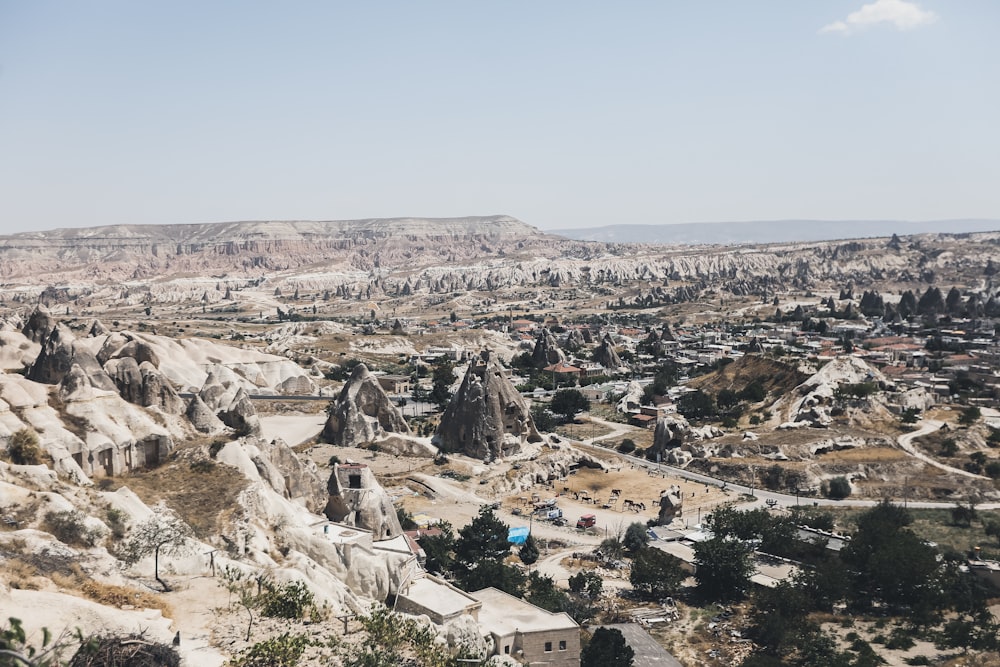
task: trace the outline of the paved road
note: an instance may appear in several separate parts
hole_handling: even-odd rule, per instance
[[[767,500],[773,500],[777,506],[786,507],[798,504],[837,507],[873,507],[881,501],[862,499],[852,499],[836,500],[812,497],[804,497],[798,498],[794,495],[780,493],[728,482],[700,473],[662,464],[654,463],[642,458],[624,454],[613,449],[596,443],[601,437],[576,441],[581,448],[591,447],[608,454],[612,454],[648,470],[658,470],[685,479],[728,489],[744,491],[757,499],[745,506],[750,508],[766,506]],[[953,508],[957,504],[953,502],[911,501],[905,503],[910,508],[928,509]],[[1000,509],[1000,503],[978,504],[977,509],[985,510]],[[620,428],[622,425],[591,417],[594,421],[610,428]],[[911,436],[910,439],[923,434],[919,430],[900,437]],[[965,471],[959,471],[944,466],[950,470],[971,475]]]

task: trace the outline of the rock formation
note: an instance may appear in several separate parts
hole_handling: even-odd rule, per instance
[[[242,435],[260,435],[261,429],[259,418],[247,394],[227,369],[216,366],[209,375],[198,396],[216,415],[225,425]]]
[[[537,336],[532,353],[532,365],[536,368],[541,368],[553,364],[565,361],[566,357],[548,328],[543,328]]]
[[[684,417],[677,415],[660,415],[657,421],[654,434],[654,441],[652,447],[655,453],[665,455],[668,451],[679,448],[691,439],[691,427]]]
[[[59,384],[75,364],[81,368],[93,386],[104,390],[115,391],[115,385],[105,373],[97,359],[89,350],[78,344],[69,329],[61,324],[56,324],[43,340],[40,353],[26,373],[26,377],[33,381],[45,384]]]
[[[586,341],[583,334],[579,328],[571,328],[567,336],[565,345],[566,349],[574,351],[578,350],[586,344]]]
[[[52,318],[47,309],[40,305],[33,311],[22,329],[22,334],[26,336],[30,341],[37,343],[41,343],[49,334],[55,326],[55,322]]]
[[[133,404],[149,407],[155,406],[170,414],[180,414],[185,411],[185,404],[169,382],[151,362],[143,361],[140,365],[132,356],[121,356],[109,360],[105,365],[105,370],[113,381],[122,397]]]
[[[324,511],[329,520],[372,531],[374,540],[382,540],[400,535],[402,531],[392,500],[375,478],[370,469],[365,464],[348,463],[335,464],[327,485],[329,500]]]
[[[511,383],[495,355],[488,350],[472,360],[460,387],[443,414],[434,441],[443,451],[463,453],[473,457],[489,461],[516,453],[524,441],[533,442],[541,440],[532,418],[528,404]]]
[[[667,525],[676,517],[681,515],[683,503],[683,495],[681,489],[678,485],[671,485],[668,489],[661,492],[659,500],[659,508],[657,520],[659,525]]]
[[[189,402],[185,414],[193,427],[200,432],[205,433],[218,433],[224,429],[225,425],[208,406],[199,395],[195,395]]]
[[[615,349],[610,336],[606,334],[598,347],[593,354],[593,360],[608,369],[615,371],[624,366],[622,361]]]
[[[351,376],[329,408],[329,416],[323,430],[324,439],[333,444],[343,446],[355,446],[374,441],[390,433],[412,434],[402,414],[364,364],[358,364],[353,370]]]

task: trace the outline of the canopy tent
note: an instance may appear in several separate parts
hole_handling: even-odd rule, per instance
[[[529,527],[510,527],[508,535],[508,542],[519,545],[525,542],[529,533]]]

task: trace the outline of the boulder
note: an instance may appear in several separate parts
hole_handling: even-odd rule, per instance
[[[358,364],[353,370],[351,376],[329,409],[329,416],[323,430],[323,438],[333,444],[343,446],[353,446],[374,441],[390,433],[412,434],[402,414],[364,364]]]
[[[114,353],[113,358],[129,357],[134,359],[138,364],[149,363],[158,368],[160,364],[159,358],[153,348],[146,342],[133,338]]]
[[[681,515],[683,504],[683,494],[679,485],[671,485],[669,488],[661,492],[659,500],[659,508],[657,521],[659,525],[667,525],[677,516]]]
[[[45,384],[58,384],[71,369],[73,362],[73,337],[68,328],[58,323],[44,338],[41,342],[41,351],[28,371],[26,377],[33,381]]]
[[[507,377],[503,368],[494,354],[487,350],[472,360],[460,387],[444,412],[433,442],[444,452],[458,452],[487,461],[517,453],[524,442],[537,442],[542,439],[535,426],[527,403]]]
[[[88,329],[88,337],[96,337],[108,334],[109,331],[101,321],[95,318]]]
[[[199,396],[195,395],[189,402],[185,415],[195,429],[202,433],[218,433],[224,429],[225,425]]]

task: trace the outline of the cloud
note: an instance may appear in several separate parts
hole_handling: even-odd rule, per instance
[[[847,35],[881,24],[889,24],[901,31],[909,30],[932,23],[939,17],[932,11],[922,9],[914,3],[903,0],[875,0],[874,2],[864,5],[856,11],[849,14],[846,19],[833,22],[821,28],[819,33],[831,33]]]

